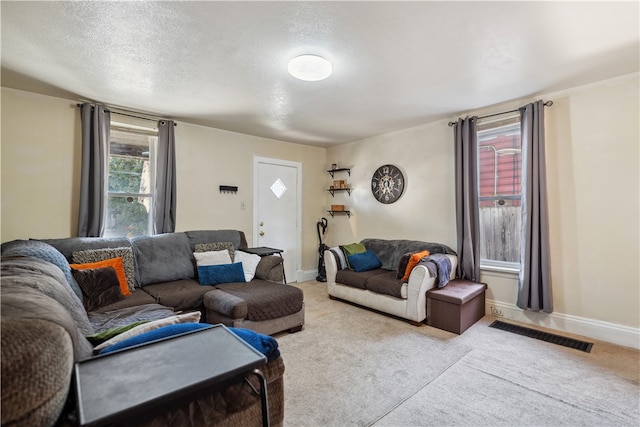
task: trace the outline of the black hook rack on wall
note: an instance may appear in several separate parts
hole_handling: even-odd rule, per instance
[[[220,193],[237,193],[239,187],[235,186],[220,185],[219,188]]]

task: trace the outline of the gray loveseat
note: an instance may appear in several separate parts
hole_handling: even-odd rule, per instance
[[[348,301],[408,320],[415,325],[421,325],[427,316],[426,307],[426,294],[429,289],[439,285],[443,286],[449,280],[454,278],[457,266],[457,255],[451,248],[442,244],[410,240],[370,239],[359,242],[369,251],[373,252],[381,263],[378,267],[361,271],[353,271],[346,262],[345,254],[340,246],[328,249],[324,256],[327,279],[327,288],[330,298]],[[409,256],[427,249],[432,256],[423,258],[410,272],[408,279],[401,280]]]
[[[243,233],[235,230],[216,230],[178,233],[129,239],[76,238],[6,242],[2,246],[1,308],[2,368],[2,425],[52,425],[63,422],[70,409],[68,400],[73,363],[93,356],[93,346],[85,337],[100,331],[134,322],[149,321],[166,318],[181,312],[205,312],[204,295],[218,287],[200,285],[197,281],[193,251],[196,245],[230,241],[236,250],[247,246]],[[69,263],[78,252],[106,249],[128,249],[133,256],[135,282],[130,296],[92,312],[85,311],[79,289],[70,272]],[[261,425],[260,401],[245,382],[222,390],[209,393],[181,407],[155,414],[155,418],[148,420],[149,425]],[[281,357],[277,357],[263,368],[267,380],[271,424],[282,424],[284,412],[283,375],[284,365]],[[257,284],[256,289],[272,286],[275,290],[285,286],[300,291],[296,288],[282,284],[282,260],[278,257],[264,257],[260,261],[253,280],[243,285],[248,288]],[[304,313],[303,307],[295,307],[288,307],[295,313]],[[284,329],[301,326],[298,321]]]

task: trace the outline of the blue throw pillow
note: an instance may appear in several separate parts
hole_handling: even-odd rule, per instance
[[[241,262],[236,263],[214,265],[206,266],[199,266],[198,271],[199,283],[202,285],[214,285],[226,283],[241,282],[245,282],[245,278],[243,266]]]
[[[240,338],[246,342],[255,349],[267,357],[267,361],[271,361],[280,356],[279,345],[276,339],[270,336],[258,333],[251,330],[231,327],[227,328],[234,333]]]
[[[110,353],[114,351],[142,344],[180,334],[192,331],[211,327],[213,325],[202,323],[180,323],[162,327],[131,337],[111,346],[102,349],[98,354],[100,355]]]
[[[375,254],[371,251],[366,251],[366,252],[348,255],[348,261],[353,270],[357,272],[361,272],[376,269],[381,267],[382,263]]]

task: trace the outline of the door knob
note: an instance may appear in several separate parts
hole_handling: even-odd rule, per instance
[[[259,226],[263,226],[265,224],[261,221],[259,224]]]
[[[264,231],[260,231],[259,234],[260,236],[264,236],[265,232],[264,234]]]

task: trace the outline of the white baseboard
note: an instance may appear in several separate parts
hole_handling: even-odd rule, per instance
[[[508,319],[578,335],[640,350],[640,329],[612,323],[559,313],[552,313],[534,312],[523,310],[515,305],[493,300],[486,300],[485,304],[486,312],[500,318]]]
[[[316,269],[314,270],[298,270],[297,273],[297,281],[298,283],[306,281],[315,280],[318,274],[318,270]]]

